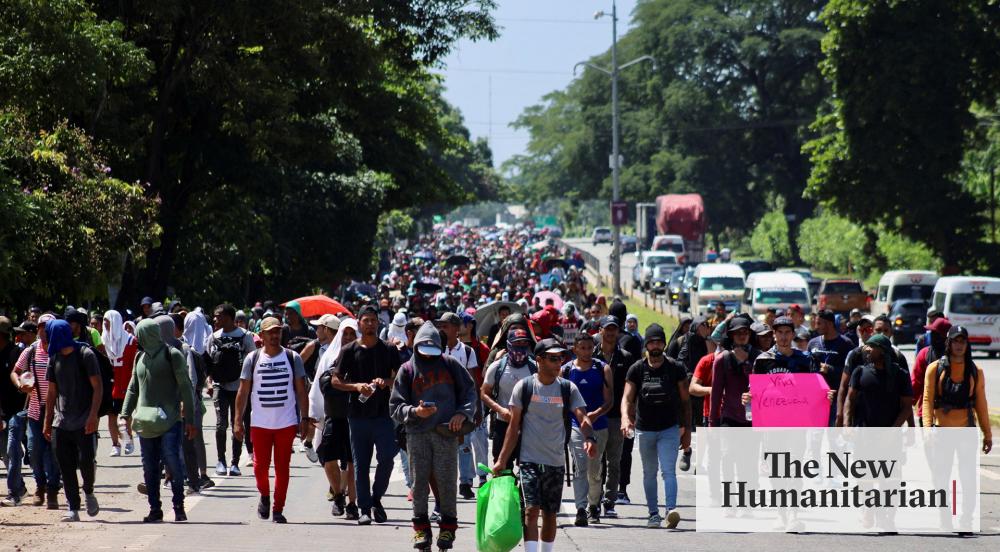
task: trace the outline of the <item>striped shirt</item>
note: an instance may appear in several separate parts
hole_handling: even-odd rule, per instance
[[[44,400],[48,389],[48,382],[46,378],[49,357],[45,347],[41,346],[40,341],[22,351],[16,364],[14,370],[18,375],[31,369],[29,362],[29,355],[31,350],[35,351],[34,373],[35,377],[35,385],[38,391],[33,390],[29,392],[28,417],[37,421],[42,421],[42,410],[38,401],[39,393]]]

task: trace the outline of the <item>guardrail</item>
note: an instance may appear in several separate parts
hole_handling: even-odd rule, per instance
[[[601,271],[600,260],[595,256],[589,252],[578,248],[560,239],[559,242],[562,246],[566,248],[570,255],[579,253],[584,262],[585,266],[594,274],[598,281],[598,285],[603,286],[604,279]]]

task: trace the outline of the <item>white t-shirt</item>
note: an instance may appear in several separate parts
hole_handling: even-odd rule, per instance
[[[478,367],[478,363],[475,352],[471,348],[460,341],[458,341],[454,348],[450,348],[446,344],[444,354],[458,360],[466,369],[470,371]]]
[[[266,429],[282,429],[298,424],[297,403],[294,384],[294,377],[305,378],[304,367],[300,356],[293,351],[289,351],[292,357],[293,366],[289,366],[288,357],[284,349],[275,357],[268,356],[262,348],[257,356],[257,366],[253,366],[254,354],[246,355],[240,380],[252,380],[251,398],[251,426]]]

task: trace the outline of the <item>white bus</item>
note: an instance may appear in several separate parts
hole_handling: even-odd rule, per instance
[[[729,263],[702,263],[695,268],[693,284],[690,289],[690,312],[694,315],[703,314],[712,310],[717,302],[721,301],[725,303],[727,311],[732,311],[739,308],[746,282],[744,271],[738,265]]]
[[[787,310],[792,304],[798,304],[807,314],[811,309],[811,300],[807,282],[800,274],[792,272],[757,272],[751,274],[747,279],[744,293],[743,302],[748,312],[753,315],[763,315],[770,307]]]
[[[871,306],[871,314],[875,316],[888,313],[893,302],[902,299],[915,299],[924,301],[930,305],[934,287],[939,278],[936,272],[930,271],[906,270],[894,270],[885,272],[879,280],[875,298]]]
[[[938,279],[933,289],[933,306],[939,309],[952,324],[966,327],[969,333],[969,342],[976,351],[988,351],[991,357],[995,357],[1000,349],[1000,278],[972,276],[949,276]]]

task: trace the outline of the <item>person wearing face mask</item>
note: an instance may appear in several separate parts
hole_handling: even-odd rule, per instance
[[[485,407],[490,413],[490,437],[492,444],[491,453],[495,463],[502,448],[511,416],[509,408],[503,405],[509,405],[511,394],[516,383],[537,372],[537,365],[530,355],[531,340],[527,330],[517,328],[509,331],[507,337],[507,354],[490,365],[485,373],[480,391],[480,397]],[[513,467],[514,459],[518,457],[518,450],[517,446],[509,459],[507,469]]]
[[[727,322],[726,333],[727,337],[723,344],[724,351],[716,356],[713,362],[713,373],[711,394],[710,423],[712,427],[751,427],[751,420],[746,419],[746,410],[742,402],[742,395],[749,390],[749,377],[753,364],[760,352],[750,345],[750,320],[742,316],[736,316]]]
[[[911,374],[911,383],[915,397],[922,397],[926,374],[928,366],[946,354],[946,342],[948,333],[953,325],[947,318],[939,317],[925,327],[930,337],[928,345],[921,349],[916,356]],[[921,421],[923,414],[923,401],[918,401],[917,406],[917,418]]]
[[[453,548],[457,526],[457,511],[458,441],[456,436],[473,423],[476,407],[475,383],[468,371],[453,357],[444,354],[444,349],[440,334],[432,322],[426,322],[418,331],[414,340],[415,350],[412,359],[401,366],[394,381],[389,406],[394,421],[405,425],[407,450],[413,486],[413,507],[414,548],[430,550],[432,535],[428,507],[431,478],[436,482],[436,494],[438,506],[441,512],[437,545],[441,550]]]

